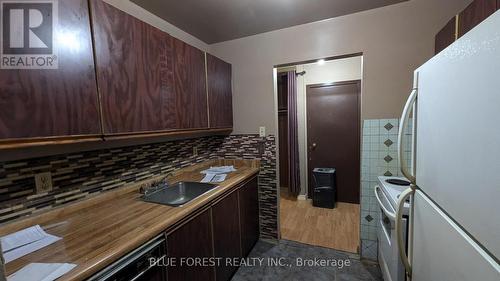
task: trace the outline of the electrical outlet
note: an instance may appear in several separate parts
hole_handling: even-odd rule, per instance
[[[266,128],[264,127],[259,127],[259,136],[261,137],[265,137],[266,135]]]
[[[35,175],[35,180],[36,190],[37,194],[44,193],[46,193],[52,191],[53,186],[52,185],[52,177],[50,172],[43,172],[45,173],[40,173]]]
[[[198,149],[195,145],[193,148],[193,156],[196,156],[194,157],[198,156]]]

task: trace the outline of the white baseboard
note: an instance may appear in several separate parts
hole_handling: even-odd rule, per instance
[[[306,195],[298,195],[297,200],[307,200],[307,199]]]

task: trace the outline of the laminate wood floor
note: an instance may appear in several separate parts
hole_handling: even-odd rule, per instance
[[[307,244],[329,248],[354,253],[359,253],[360,227],[360,204],[338,203],[335,209],[328,209],[313,207],[311,200],[297,200],[282,194],[280,201],[280,215],[281,239],[296,241]]]

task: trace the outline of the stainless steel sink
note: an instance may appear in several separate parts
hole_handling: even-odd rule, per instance
[[[144,194],[141,198],[143,201],[177,207],[181,206],[214,189],[217,185],[207,183],[191,182],[179,182],[174,185],[162,188],[152,192]]]

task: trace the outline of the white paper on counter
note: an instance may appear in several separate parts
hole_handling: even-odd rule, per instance
[[[18,271],[13,274],[7,277],[7,281],[52,281],[62,276],[77,266],[75,264],[63,263],[30,263]]]
[[[227,174],[219,174],[207,173],[203,179],[200,181],[203,183],[210,183],[210,182],[214,183],[218,183],[223,182],[226,178]]]
[[[215,175],[215,176],[212,180],[212,182],[218,183],[223,182],[226,178],[227,174],[217,174],[219,175]]]
[[[203,179],[202,178],[201,183],[208,183],[212,181],[212,180],[215,176],[215,174],[209,173],[207,173]]]
[[[7,252],[13,249],[29,244],[42,239],[48,234],[38,225],[34,226],[30,227],[8,235],[1,237],[0,236],[0,240],[3,252]]]
[[[61,239],[61,238],[47,233],[38,225],[10,234],[0,238],[1,243],[4,257],[6,264],[16,259],[31,253],[42,248],[47,246]]]
[[[208,169],[200,172],[203,174],[224,174],[236,171],[236,170],[233,165],[229,166],[225,166],[211,167]]]

